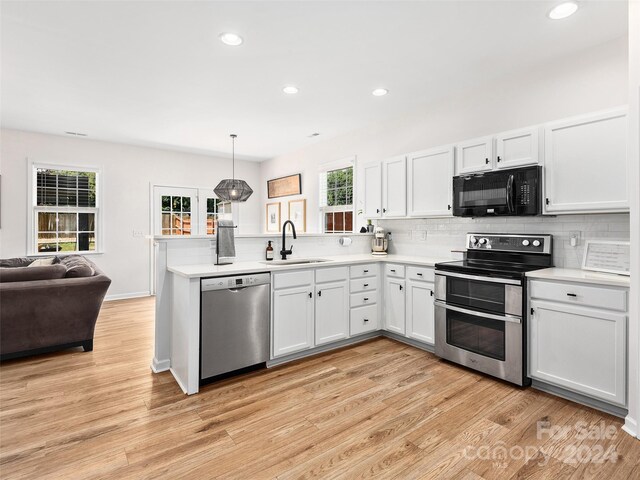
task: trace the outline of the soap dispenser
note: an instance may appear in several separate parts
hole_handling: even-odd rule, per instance
[[[266,252],[265,257],[267,261],[270,261],[274,259],[274,250],[272,246],[272,241],[268,241],[268,244],[266,248]]]

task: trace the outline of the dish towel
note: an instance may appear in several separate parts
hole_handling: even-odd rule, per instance
[[[217,251],[218,257],[235,257],[236,254],[235,249],[234,226],[232,220],[218,220],[217,243]]]

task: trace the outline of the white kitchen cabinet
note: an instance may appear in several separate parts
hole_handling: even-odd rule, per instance
[[[494,147],[494,136],[486,136],[458,143],[456,146],[456,172],[458,175],[468,173],[487,171],[493,169]]]
[[[539,127],[530,127],[501,133],[496,135],[496,152],[495,169],[504,169],[539,164]]]
[[[406,336],[429,344],[433,345],[435,341],[434,336],[434,284],[428,282],[408,280],[406,284]]]
[[[406,205],[406,160],[405,156],[400,156],[382,161],[382,218],[395,217],[405,217],[407,212]]]
[[[363,165],[364,190],[363,195],[363,213],[366,219],[378,218],[381,217],[382,209],[382,167],[379,161]]]
[[[385,315],[384,322],[386,330],[405,336],[405,280],[397,278],[386,278],[385,285],[384,307]]]
[[[545,160],[545,198],[544,213],[552,214],[565,213],[605,212],[628,211],[627,164],[626,156],[627,142],[627,107],[549,123],[544,126]]]
[[[315,317],[315,344],[319,345],[332,342],[349,337],[349,298],[348,285],[347,281],[322,284],[316,286]]]
[[[535,300],[530,301],[531,308],[529,341],[530,359],[530,377],[601,400],[621,406],[626,405],[626,315],[609,311]]]
[[[451,216],[452,196],[452,180],[454,168],[454,149],[451,145],[410,154],[407,158],[407,202],[408,216],[423,217]]]
[[[273,292],[273,332],[272,336],[273,344],[273,357],[286,355],[308,349],[314,346],[314,298],[312,286],[308,286],[278,290]]]

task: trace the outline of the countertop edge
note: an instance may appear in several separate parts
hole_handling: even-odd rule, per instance
[[[612,274],[592,272],[579,269],[574,269],[558,268],[557,267],[531,271],[526,273],[527,278],[534,279],[557,281],[565,281],[581,283],[628,288],[630,287],[630,277]]]

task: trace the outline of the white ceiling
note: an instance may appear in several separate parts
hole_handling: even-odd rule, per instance
[[[90,138],[166,148],[229,155],[229,133],[238,133],[236,152],[239,156],[259,161],[416,109],[499,77],[624,35],[627,30],[627,1],[581,1],[582,8],[568,20],[550,21],[545,15],[556,1],[504,1],[270,2],[226,2],[30,1],[2,2],[1,122],[4,127],[58,134],[68,131],[87,133]],[[222,31],[235,31],[246,39],[241,47],[227,47],[217,39]],[[290,97],[280,91],[285,84],[297,84],[301,93]],[[386,97],[373,97],[370,90],[382,86],[391,91]],[[321,132],[320,137],[308,138],[312,132]]]

